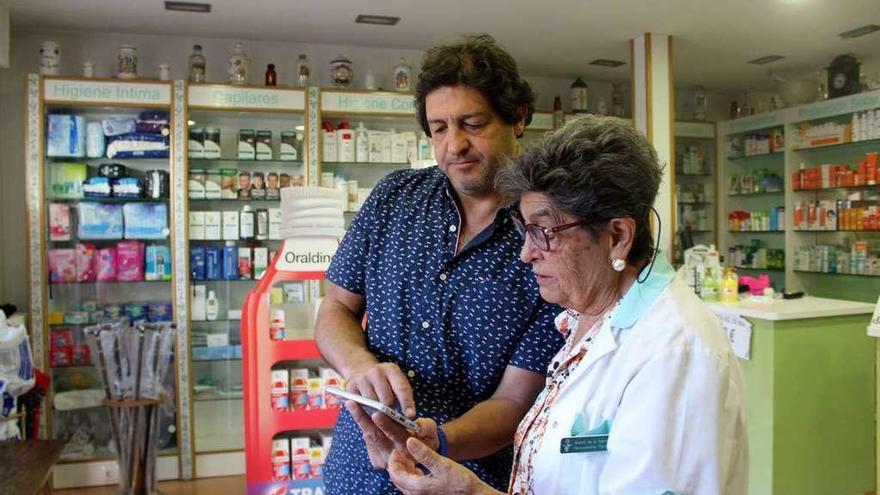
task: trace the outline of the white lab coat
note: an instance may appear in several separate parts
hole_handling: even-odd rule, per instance
[[[674,280],[633,316],[635,323],[631,328],[617,328],[607,320],[596,336],[583,360],[567,379],[563,389],[549,411],[548,426],[532,465],[535,495],[593,494],[634,495],[660,495],[667,492],[692,495],[737,495],[747,493],[747,447],[745,417],[745,392],[740,368],[719,321],[684,283]],[[583,416],[583,426],[592,430],[607,420],[611,425],[606,452],[560,454],[561,438],[571,436],[571,429],[578,412]]]

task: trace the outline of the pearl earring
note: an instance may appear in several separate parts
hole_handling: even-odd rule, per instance
[[[614,270],[618,272],[619,272],[623,271],[626,265],[626,263],[624,259],[618,258],[616,258],[612,260],[611,265]]]

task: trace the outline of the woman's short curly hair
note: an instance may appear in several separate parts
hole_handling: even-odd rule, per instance
[[[418,119],[426,135],[431,135],[427,120],[425,104],[428,94],[438,88],[446,86],[463,85],[479,91],[488,101],[492,108],[507,124],[512,125],[524,117],[526,126],[530,123],[535,109],[535,94],[529,83],[521,78],[515,60],[488,34],[465,36],[460,43],[437,46],[428,50],[424,56],[415,91],[415,101]]]
[[[632,218],[636,225],[636,233],[627,261],[633,263],[649,259],[653,255],[654,241],[650,226],[651,209],[657,195],[662,175],[662,169],[653,146],[628,123],[619,118],[591,116],[576,117],[561,128],[548,133],[542,140],[529,148],[498,173],[495,183],[496,189],[511,202],[518,201],[524,192],[537,192],[545,195],[553,208],[576,218],[591,221],[585,228],[594,235],[613,218]]]

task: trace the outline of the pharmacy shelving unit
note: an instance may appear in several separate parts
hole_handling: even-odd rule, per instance
[[[688,227],[694,244],[710,245],[718,242],[716,224],[716,175],[715,159],[716,127],[713,122],[698,122],[676,121],[674,134],[676,151],[675,189],[676,219],[675,224],[678,231],[674,237],[675,253],[677,253],[676,263],[684,262],[678,254],[681,241],[680,233]]]
[[[880,292],[880,266],[870,266],[870,261],[850,253],[856,245],[867,246],[867,256],[880,257],[880,226],[865,224],[851,213],[847,219],[847,206],[854,214],[856,209],[880,208],[880,186],[875,175],[867,178],[864,171],[859,172],[858,162],[866,159],[868,153],[880,152],[880,128],[872,125],[880,119],[880,92],[874,91],[791,109],[787,122],[787,133],[790,137],[786,162],[790,178],[802,170],[825,168],[825,178],[823,183],[810,184],[811,188],[797,190],[793,183],[787,187],[787,211],[790,228],[787,245],[793,261],[788,264],[788,280],[793,289],[834,297],[874,302]],[[834,212],[824,215],[837,217],[836,225],[829,219],[829,225],[794,225],[796,206],[822,201],[834,205]],[[833,165],[847,165],[851,172],[838,180],[829,176]],[[815,246],[835,246],[827,249],[824,257]],[[869,112],[871,121],[857,122]],[[837,260],[825,260],[829,255]]]
[[[880,249],[880,233],[852,228],[820,230],[813,226],[797,229],[794,224],[795,207],[803,202],[849,200],[853,206],[878,205],[878,187],[866,184],[805,190],[798,190],[792,182],[795,173],[824,165],[847,165],[855,172],[857,162],[865,159],[866,153],[880,151],[880,140],[867,136],[853,138],[852,128],[853,116],[880,108],[880,91],[873,91],[718,123],[718,150],[720,203],[718,225],[727,225],[726,214],[734,209],[764,209],[774,206],[785,206],[784,233],[732,233],[720,228],[720,253],[726,256],[729,246],[744,243],[750,238],[761,239],[766,246],[785,248],[785,271],[755,270],[769,275],[777,288],[783,287],[788,291],[803,290],[812,295],[869,302],[876,302],[879,277],[862,273],[813,273],[827,270],[827,265],[819,264],[805,270],[796,261],[799,252],[820,245],[852,246],[856,242],[868,242],[869,254],[877,256]],[[745,196],[731,196],[726,193],[728,185],[723,182],[744,169],[764,168],[780,175],[784,182],[783,193],[767,193]],[[728,158],[727,142],[731,136],[764,133],[784,127],[785,147],[783,152],[735,159]],[[828,133],[824,140],[821,132],[810,135],[813,141],[802,141],[800,133],[808,127],[817,127],[823,124],[838,125],[836,138]],[[750,274],[751,270],[742,270],[741,273]]]
[[[49,151],[49,115],[70,115],[84,118],[83,123],[95,123],[111,117],[137,118],[142,111],[161,111],[171,117],[164,135],[177,124],[172,110],[177,87],[169,82],[58,78],[29,75],[27,81],[26,163],[31,327],[35,366],[50,373],[51,383],[40,435],[69,441],[60,463],[54,470],[55,488],[114,483],[117,475],[116,452],[112,444],[107,409],[100,402],[102,388],[97,370],[92,364],[82,331],[86,326],[121,313],[134,319],[150,318],[156,321],[168,321],[180,314],[175,275],[179,267],[173,244],[178,240],[173,227],[179,218],[175,199],[169,188],[151,198],[85,197],[80,186],[86,177],[96,177],[101,164],[112,163],[124,165],[127,176],[144,181],[148,170],[157,181],[174,181],[175,142],[170,138],[161,158],[128,157],[100,158],[60,158],[57,150]],[[177,387],[171,374],[169,401],[161,407],[157,475],[161,480],[180,476]],[[125,281],[117,281],[113,270],[105,270],[100,282],[96,274],[98,250],[104,250],[105,260],[119,259],[123,249],[134,267],[139,260],[129,257],[131,245],[154,249],[161,258],[149,281],[144,264],[141,275],[126,269]],[[132,214],[143,206],[152,210],[150,218],[166,225],[151,233],[135,230],[136,223],[130,222],[131,231],[112,229],[118,209],[139,204],[129,210]],[[70,141],[76,141],[76,132],[86,133],[85,125],[72,132]],[[70,260],[69,253],[80,253],[78,264]],[[120,242],[135,242],[128,247],[116,249]],[[103,267],[115,266],[109,260]]]
[[[397,170],[407,169],[417,165],[411,165],[406,154],[393,156],[390,149],[383,149],[379,139],[370,139],[367,160],[357,160],[357,152],[353,161],[351,156],[340,156],[336,135],[326,133],[319,124],[326,122],[337,128],[346,121],[355,132],[362,123],[367,130],[401,133],[413,133],[417,140],[424,134],[415,116],[415,100],[412,93],[342,89],[321,89],[317,115],[317,125],[310,137],[317,144],[316,149],[319,163],[318,172],[310,181],[310,185],[330,186],[345,190],[349,200],[346,215],[346,224],[350,223],[374,186],[385,176]],[[427,158],[421,162],[426,165],[432,162]]]
[[[755,245],[768,250],[783,250],[785,246],[785,229],[778,225],[751,225],[747,227],[732,225],[728,217],[735,211],[760,212],[772,212],[785,205],[785,150],[779,137],[784,125],[783,112],[774,112],[736,120],[719,123],[717,145],[718,179],[717,183],[719,203],[717,216],[719,252],[730,265],[731,247],[746,250]],[[784,273],[778,264],[752,266],[740,264],[736,268],[740,274],[754,276],[760,273],[768,273],[772,285],[778,290],[786,285]],[[747,144],[752,142],[753,136],[766,137],[765,149],[756,150]],[[779,180],[769,186],[760,177],[775,177]],[[776,138],[775,147],[771,146],[774,134]]]
[[[188,131],[186,162],[187,196],[182,215],[189,220],[186,237],[188,261],[187,294],[193,294],[188,303],[190,414],[194,477],[237,475],[244,473],[245,459],[241,310],[248,293],[265,273],[269,258],[281,249],[279,185],[304,185],[309,179],[309,118],[308,90],[276,87],[188,84],[187,88],[186,115]],[[206,314],[204,297],[213,293],[218,301],[217,314]],[[257,134],[254,143],[242,144],[243,131]],[[244,206],[251,208],[250,221],[244,222]],[[266,147],[259,136],[266,131],[270,133]],[[249,185],[249,193],[241,190]]]
[[[339,238],[327,237],[287,239],[271,264],[267,273],[247,295],[242,316],[242,344],[245,420],[246,476],[248,494],[259,495],[281,493],[322,493],[323,480],[319,478],[284,480],[276,480],[273,476],[273,440],[296,436],[315,436],[329,433],[336,423],[338,409],[293,410],[274,410],[272,402],[273,383],[272,370],[314,365],[320,363],[321,358],[313,337],[314,314],[319,302],[310,296],[303,301],[292,301],[285,294],[288,285],[309,282],[319,285],[339,242]],[[270,320],[278,310],[284,314],[285,334],[283,339],[274,340],[270,332]],[[302,261],[302,253],[309,253],[314,261]]]

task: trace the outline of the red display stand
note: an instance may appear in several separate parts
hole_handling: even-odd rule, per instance
[[[247,295],[242,312],[242,350],[246,469],[247,491],[249,495],[323,495],[323,484],[321,479],[281,481],[272,481],[272,440],[278,433],[334,428],[338,413],[337,409],[309,411],[273,411],[271,405],[271,370],[273,365],[282,361],[312,360],[321,358],[314,340],[294,340],[272,341],[269,333],[271,289],[279,283],[295,281],[322,280],[339,240],[328,237],[288,239],[272,261],[266,274]]]

